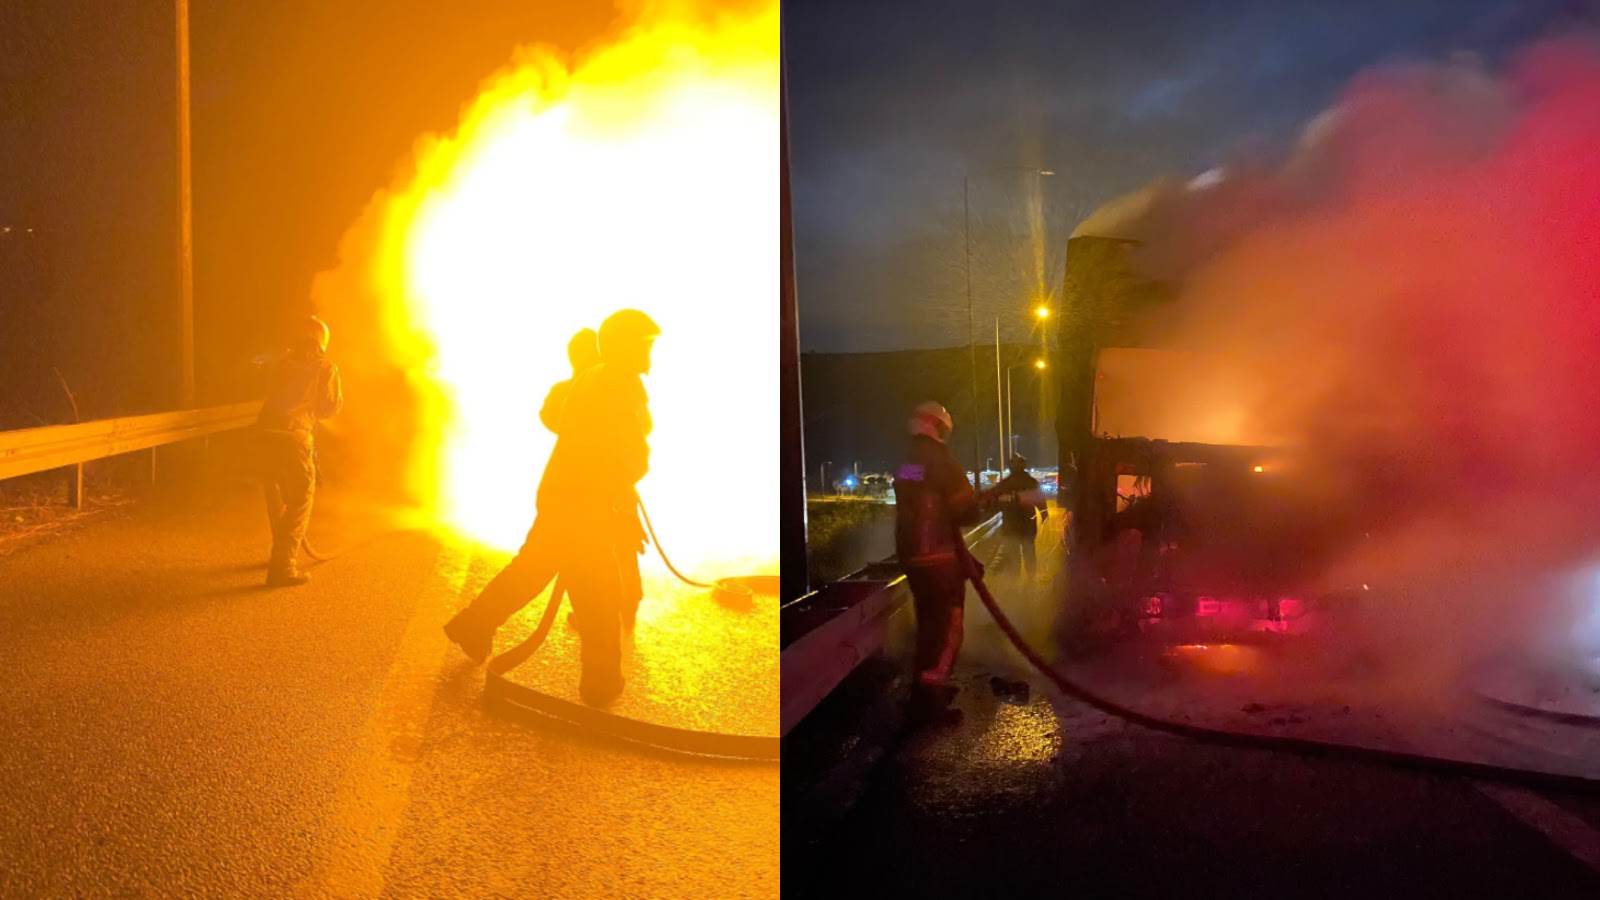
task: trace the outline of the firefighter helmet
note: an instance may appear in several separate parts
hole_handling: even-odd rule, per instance
[[[303,326],[303,333],[304,337],[314,342],[320,351],[325,352],[330,340],[330,330],[326,323],[317,316],[313,315],[308,317]]]
[[[947,410],[940,404],[934,401],[927,401],[917,406],[907,426],[909,434],[926,436],[942,443],[947,440],[953,428],[953,421]]]
[[[601,324],[598,334],[598,342],[601,359],[608,364],[639,374],[648,373],[650,366],[650,351],[654,340],[661,332],[659,326],[646,314],[638,310],[624,309],[611,314]]]
[[[600,356],[596,332],[589,328],[583,328],[574,334],[567,346],[567,354],[574,373],[588,369],[600,361]]]

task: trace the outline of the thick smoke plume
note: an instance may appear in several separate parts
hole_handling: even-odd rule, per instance
[[[1588,568],[1600,559],[1600,48],[1570,38],[1534,45],[1495,75],[1471,58],[1377,69],[1357,77],[1281,165],[1244,164],[1214,183],[1157,188],[1155,202],[1128,234],[1143,239],[1145,267],[1180,286],[1160,338],[1167,346],[1220,352],[1237,365],[1251,431],[1287,436],[1317,476],[1304,485],[1309,508],[1333,522],[1351,522],[1321,573],[1328,585],[1370,583],[1387,606],[1384,635],[1416,645],[1485,652],[1488,642],[1513,636],[1558,637],[1566,650],[1595,638],[1582,632],[1586,611],[1600,594]]]

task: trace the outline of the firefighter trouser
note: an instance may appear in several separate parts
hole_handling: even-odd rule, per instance
[[[631,629],[636,619],[638,608],[642,599],[642,581],[640,571],[640,552],[624,545],[617,552],[621,590],[620,612],[624,626]]]
[[[621,659],[622,620],[626,594],[624,570],[631,568],[622,559],[614,541],[601,535],[574,542],[562,567],[563,576],[578,624],[582,665],[580,691],[587,696],[592,692],[608,694],[622,686]]]
[[[474,628],[492,632],[543,592],[561,567],[562,548],[556,539],[556,530],[546,519],[536,518],[516,556],[495,576],[485,588],[456,618]]]
[[[636,609],[641,595],[636,553],[628,564],[605,528],[576,521],[555,519],[537,517],[518,553],[455,619],[471,628],[492,632],[539,595],[559,572],[577,621],[583,665],[583,682],[601,690],[620,681],[620,645],[623,616]]]
[[[1032,574],[1036,569],[1036,532],[1002,531],[1007,557],[1007,568],[1012,567],[1011,557],[1017,557],[1017,570],[1024,574]]]
[[[273,540],[271,566],[275,571],[293,570],[309,524],[316,477],[312,443],[289,433],[266,432],[261,437],[262,484]]]
[[[942,685],[947,683],[962,643],[964,627],[964,607],[966,574],[957,564],[930,566],[906,566],[907,581],[913,595],[917,627],[915,665],[920,683],[931,685]]]

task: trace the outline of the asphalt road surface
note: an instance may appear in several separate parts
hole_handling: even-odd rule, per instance
[[[0,897],[184,896],[427,897],[770,897],[778,895],[778,768],[657,755],[493,715],[482,704],[483,672],[444,639],[439,627],[494,570],[497,560],[416,532],[380,535],[313,571],[312,584],[295,589],[264,590],[265,530],[253,496],[232,494],[202,504],[148,503],[78,527],[0,558]],[[768,644],[730,648],[711,664],[750,668],[776,654],[776,631]],[[647,569],[647,594],[660,589]]]
[[[1358,764],[1204,745],[1124,723],[1052,691],[1007,646],[975,599],[969,599],[965,658],[959,667],[961,722],[913,733],[896,746],[847,817],[808,847],[785,857],[785,897],[1220,897],[1231,898],[1600,897],[1600,796],[1557,795]],[[1025,631],[1040,630],[1044,616],[1029,616],[1029,587],[990,568],[1000,601],[1017,614]],[[1027,680],[1027,698],[990,680]]]

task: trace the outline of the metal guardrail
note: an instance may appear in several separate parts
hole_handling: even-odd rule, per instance
[[[213,407],[94,421],[70,425],[41,427],[0,432],[0,480],[60,468],[77,467],[69,490],[74,505],[81,505],[82,463],[242,428],[253,424],[260,409],[260,401]]]
[[[830,695],[856,667],[884,647],[892,618],[902,613],[910,598],[908,589],[901,587],[904,576],[898,575],[873,587],[869,594],[782,650],[781,734],[786,735]],[[1001,526],[1002,516],[997,513],[965,532],[964,537],[970,547],[992,538]],[[786,605],[795,608],[820,594],[816,592]],[[850,582],[848,577],[837,584]]]

